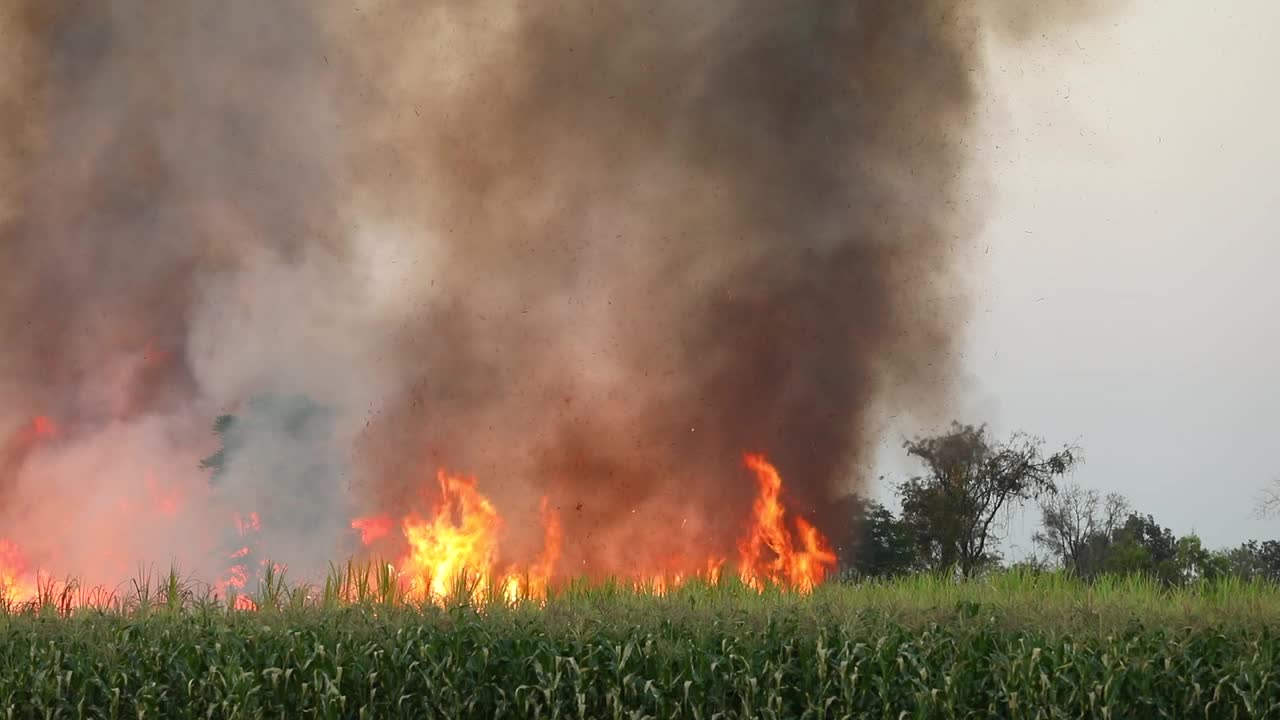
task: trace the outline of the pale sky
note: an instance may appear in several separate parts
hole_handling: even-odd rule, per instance
[[[1025,49],[992,48],[987,123],[979,143],[979,172],[988,173],[989,217],[979,247],[984,250],[973,286],[975,309],[968,331],[966,362],[970,375],[960,419],[989,422],[1002,435],[1017,428],[1042,436],[1052,445],[1078,441],[1087,461],[1072,478],[1084,486],[1123,493],[1140,510],[1180,534],[1196,531],[1210,548],[1280,536],[1280,521],[1250,517],[1256,494],[1280,469],[1280,306],[1280,140],[1280,0],[1133,0],[1126,9],[1088,27],[1054,32]],[[1030,508],[1010,526],[1012,554],[1021,555],[1039,516]],[[901,455],[900,436],[886,439],[885,455]],[[901,462],[886,459],[884,471],[901,477]]]

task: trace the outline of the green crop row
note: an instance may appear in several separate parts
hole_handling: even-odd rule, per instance
[[[1280,586],[1263,581],[1245,581],[1231,577],[1170,588],[1144,576],[1104,576],[1087,583],[1062,572],[1036,573],[1006,571],[959,582],[955,577],[920,574],[888,580],[834,581],[821,585],[812,595],[799,595],[774,588],[758,592],[729,575],[713,586],[699,579],[675,586],[669,593],[660,592],[663,584],[577,581],[553,586],[548,598],[509,598],[503,590],[465,572],[452,583],[449,596],[425,601],[408,598],[390,567],[381,562],[350,562],[332,567],[327,576],[314,583],[293,583],[271,564],[253,586],[220,597],[210,586],[185,578],[173,570],[162,574],[147,570],[117,588],[89,587],[73,581],[42,580],[34,597],[14,600],[0,586],[0,617],[110,613],[135,616],[166,613],[256,610],[332,610],[351,607],[413,610],[424,604],[447,607],[468,606],[537,609],[543,616],[561,613],[576,615],[598,607],[629,621],[651,615],[659,604],[667,612],[684,607],[759,611],[789,608],[801,614],[843,616],[870,608],[907,625],[943,621],[955,607],[974,604],[996,609],[1005,625],[1049,626],[1059,630],[1123,627],[1136,618],[1149,626],[1270,625],[1280,620]]]
[[[671,718],[1011,717],[1015,718],[1280,717],[1280,643],[1273,631],[1132,629],[1118,634],[1073,636],[1049,631],[1017,631],[973,619],[916,628],[865,618],[813,624],[782,613],[754,622],[715,617],[695,625],[659,621],[646,626],[601,624],[559,633],[533,620],[455,612],[451,616],[374,618],[327,612],[305,617],[158,615],[138,621],[118,616],[61,620],[30,618],[8,623],[0,633],[0,707],[13,717],[206,717]]]
[[[206,718],[303,717],[346,718],[1280,718],[1280,636],[1277,632],[1277,591],[1263,586],[1225,586],[1167,593],[1136,580],[1089,588],[1066,579],[1007,576],[970,584],[928,579],[878,585],[827,585],[810,597],[726,587],[690,587],[660,597],[622,586],[583,585],[565,588],[548,602],[416,607],[372,591],[361,603],[292,603],[283,587],[267,588],[256,611],[238,611],[214,603],[166,602],[166,593],[110,608],[63,612],[53,605],[0,614],[0,712],[10,717]],[[172,577],[167,596],[181,591]]]

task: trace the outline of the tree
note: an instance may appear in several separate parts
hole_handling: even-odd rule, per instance
[[[1270,540],[1261,543],[1251,540],[1220,554],[1226,574],[1248,581],[1267,581],[1280,583],[1280,541]]]
[[[992,546],[1004,512],[1010,510],[1014,505],[1056,491],[1055,479],[1067,473],[1077,462],[1078,450],[1069,446],[1045,456],[1041,440],[1019,433],[1004,443],[989,440],[985,426],[953,424],[949,432],[935,437],[918,438],[905,443],[908,454],[922,461],[926,473],[897,485],[903,506],[903,519],[915,540],[918,556],[933,570],[956,568],[968,577],[999,560]]]
[[[1131,513],[1120,528],[1115,532],[1104,562],[1104,568],[1107,572],[1121,574],[1145,574],[1153,576],[1167,586],[1181,582],[1182,574],[1177,561],[1177,540],[1172,531],[1156,523],[1151,515]]]
[[[827,536],[836,554],[839,568],[842,572],[850,570],[854,564],[862,539],[866,509],[866,500],[857,493],[848,493],[836,499],[829,508],[824,510],[824,514],[831,518],[831,525],[839,530]]]
[[[851,519],[852,532],[845,537],[837,540],[836,547],[842,571],[861,577],[890,577],[908,573],[917,568],[913,540],[906,524],[880,503],[852,494],[837,501],[841,514]]]
[[[1120,495],[1113,493],[1102,496],[1098,491],[1071,484],[1054,493],[1043,495],[1039,501],[1043,528],[1033,536],[1033,541],[1056,558],[1062,567],[1082,578],[1091,578],[1100,573],[1113,536],[1129,513],[1127,501]]]
[[[1280,476],[1276,476],[1267,487],[1262,490],[1257,501],[1256,514],[1260,517],[1270,517],[1280,514]]]
[[[1012,574],[1027,575],[1037,575],[1051,572],[1055,567],[1054,558],[1046,555],[1042,555],[1033,551],[1024,557],[1006,566],[1006,570]]]
[[[1175,547],[1176,581],[1183,584],[1195,582],[1201,580],[1211,581],[1227,574],[1227,565],[1222,557],[1204,548],[1201,539],[1194,533],[1178,538]]]
[[[855,558],[854,568],[859,574],[870,577],[890,577],[908,573],[915,569],[916,563],[913,539],[909,527],[881,504],[871,501],[867,506],[863,527],[863,541]]]
[[[210,483],[219,484],[228,470],[228,459],[236,453],[243,445],[245,441],[243,435],[239,430],[236,416],[228,414],[217,416],[213,425],[213,433],[219,438],[219,446],[216,452],[200,461],[199,469],[210,472]]]

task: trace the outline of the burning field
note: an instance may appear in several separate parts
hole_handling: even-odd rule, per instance
[[[0,581],[9,597],[30,597],[49,579],[116,588],[144,564],[177,565],[225,595],[278,565],[297,578],[320,578],[335,558],[387,559],[408,594],[429,600],[467,573],[479,573],[511,595],[539,595],[568,578],[617,578],[664,587],[695,577],[810,590],[834,572],[848,520],[828,513],[834,499],[858,488],[886,414],[932,418],[950,400],[964,303],[965,248],[980,218],[965,176],[985,40],[1086,11],[1087,3],[972,3],[941,0],[898,2],[537,3],[374,0],[358,5],[300,0],[56,3],[16,0],[0,10],[0,122]]]
[[[1096,14],[1104,0],[661,0],[626,2],[479,0],[10,0],[0,4],[0,713],[8,717],[806,717],[1280,717],[1278,592],[1258,579],[1164,587],[1153,579],[1019,571],[830,582],[854,549],[846,494],[861,490],[889,419],[947,420],[960,374],[972,244],[984,214],[970,157],[982,112],[988,48]],[[960,477],[974,465],[950,460],[940,478]]]
[[[376,565],[364,565],[365,574],[384,564],[384,558],[397,558],[387,565],[400,587],[398,596],[413,602],[439,602],[456,597],[461,582],[469,600],[479,602],[495,588],[505,602],[545,599],[552,581],[574,574],[590,574],[590,568],[560,567],[565,544],[560,512],[545,495],[538,510],[543,542],[534,559],[521,564],[501,547],[507,534],[503,517],[475,478],[451,474],[441,469],[434,485],[424,483],[418,500],[400,516],[385,514],[354,518],[349,525],[361,540],[357,555],[379,558]],[[755,498],[732,557],[707,549],[702,556],[670,555],[614,575],[640,588],[663,593],[692,579],[717,585],[723,572],[732,572],[744,585],[759,590],[776,586],[809,593],[835,568],[837,557],[824,536],[802,517],[789,518],[782,498],[783,483],[776,468],[762,455],[745,455],[742,473],[754,482]],[[243,607],[252,607],[250,579],[287,569],[270,561],[264,550],[262,519],[257,511],[233,515],[235,549],[224,556],[225,567],[211,587],[212,597],[227,599]],[[0,538],[0,590],[5,601],[19,605],[44,600],[68,586],[42,567],[32,565],[20,544]],[[117,509],[128,518],[145,518],[151,523],[172,524],[190,499],[148,477],[146,499],[121,502]],[[36,452],[37,444],[56,441],[57,429],[50,421],[40,416],[14,436],[7,454],[11,457]],[[119,557],[114,565],[86,569],[87,577],[131,576]],[[78,591],[77,598],[109,599],[114,593],[109,585],[99,584],[89,595]],[[199,501],[208,502],[217,491],[205,489]],[[372,575],[360,581],[378,582]]]

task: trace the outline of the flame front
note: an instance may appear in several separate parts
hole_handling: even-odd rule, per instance
[[[560,568],[566,533],[559,513],[549,497],[542,497],[538,513],[542,532],[540,551],[526,550],[524,562],[513,562],[503,547],[505,523],[495,503],[481,491],[476,479],[438,469],[429,512],[356,518],[350,524],[365,546],[388,543],[398,548],[399,559],[388,570],[406,597],[413,600],[439,603],[452,598],[478,603],[499,599],[510,602],[522,599],[545,600],[555,579],[566,580],[580,567]],[[646,558],[643,546],[636,548],[634,565],[617,580],[662,595],[694,579],[717,585],[727,575],[758,591],[769,585],[806,593],[822,582],[836,563],[836,556],[819,530],[801,517],[789,518],[784,501],[784,483],[779,471],[761,454],[749,454],[743,459],[755,482],[755,497],[750,514],[736,542],[737,562],[734,569],[722,547],[697,541],[694,548],[660,559]],[[252,576],[268,562],[260,554],[262,519],[255,511],[233,516],[237,542],[225,551],[226,572],[213,586],[220,597],[236,596],[237,608],[253,605],[244,593]],[[38,596],[39,582],[16,539],[0,538],[0,599],[22,603]],[[59,437],[60,430],[52,420],[42,417],[32,420],[3,448],[5,457],[29,454],[39,443]],[[150,474],[142,485],[154,516],[172,521],[177,517],[183,497]],[[682,528],[646,527],[654,538],[678,534]]]
[[[227,558],[230,563],[223,578],[213,584],[217,595],[224,598],[235,596],[235,606],[244,610],[253,604],[244,593],[247,589],[251,571],[249,558],[254,554],[253,547],[256,543],[256,537],[261,530],[261,520],[257,512],[251,512],[246,515],[235,514],[234,521],[239,540],[246,543],[230,553]],[[261,560],[258,565],[265,567],[266,560]]]
[[[459,581],[468,582],[465,573],[485,574],[490,580],[498,551],[498,533],[502,525],[498,512],[490,501],[478,491],[475,479],[450,475],[441,470],[437,475],[441,493],[441,498],[432,517],[426,520],[413,513],[403,520],[402,529],[410,548],[410,553],[401,572],[408,577],[410,595],[419,598],[445,598]]]
[[[562,535],[558,516],[544,498],[542,502],[542,517],[544,528],[544,548],[537,560],[527,567],[499,568],[499,544],[503,523],[493,503],[479,491],[476,479],[449,474],[442,470],[437,475],[441,496],[430,519],[411,514],[403,520],[402,529],[410,551],[402,564],[401,575],[406,581],[409,597],[437,601],[462,593],[468,601],[479,601],[495,587],[508,602],[524,597],[544,598],[560,552]]]
[[[482,602],[496,592],[508,602],[520,598],[545,599],[557,571],[565,537],[559,515],[544,496],[540,511],[543,533],[543,551],[528,565],[502,564],[503,519],[491,500],[481,492],[476,479],[437,471],[439,497],[429,515],[410,513],[399,523],[407,549],[397,564],[401,584],[412,599],[436,602],[461,594],[469,602]],[[747,455],[744,461],[756,478],[757,492],[752,515],[738,542],[737,576],[747,585],[758,590],[771,585],[802,592],[811,592],[835,565],[836,557],[822,533],[799,516],[789,528],[783,498],[783,481],[777,470],[763,455]],[[703,559],[694,563],[676,562],[670,567],[641,568],[622,580],[662,595],[696,577],[714,585],[722,580],[725,557],[709,551]],[[388,516],[358,518],[351,523],[367,546],[390,533],[395,524]]]
[[[27,576],[26,560],[18,546],[9,540],[0,537],[0,600],[19,603],[28,601],[36,595],[36,588]]]
[[[25,555],[17,542],[0,536],[0,601],[21,603],[28,601],[37,596],[39,578],[33,577]],[[10,436],[0,449],[0,486],[8,483],[7,473],[17,466],[43,442],[56,438],[60,432],[58,425],[48,416],[36,416]]]
[[[781,500],[783,483],[779,472],[761,455],[747,455],[746,464],[756,475],[759,493],[754,504],[752,521],[747,534],[739,543],[741,577],[745,583],[758,589],[767,583],[807,592],[824,580],[827,572],[836,565],[836,555],[818,530],[802,518],[797,518],[795,524],[799,548],[785,524],[785,508]]]

